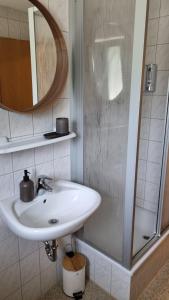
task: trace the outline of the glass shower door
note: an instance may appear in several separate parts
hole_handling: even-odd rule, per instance
[[[99,209],[85,225],[83,238],[88,242],[103,252],[121,262],[123,254],[123,221],[126,168],[129,112],[131,75],[133,38],[133,28],[135,7],[133,1],[114,1],[84,0],[84,9],[85,69],[84,106],[84,184],[97,190],[102,195],[102,203]]]
[[[148,28],[145,46],[145,65],[153,64],[157,64],[157,79],[155,89],[153,92],[145,92],[145,83],[144,85],[142,95],[142,102],[140,120],[140,133],[138,139],[139,144],[138,151],[138,164],[136,188],[136,202],[134,236],[133,255],[135,255],[149,242],[156,236],[157,230],[157,219],[159,210],[160,190],[162,186],[162,176],[163,158],[165,142],[165,133],[167,117],[168,93],[169,63],[169,53],[166,49],[165,38],[166,34],[161,27],[163,17],[160,16],[160,7],[157,6],[152,19],[152,0],[149,4],[148,21]],[[156,36],[152,37],[152,24],[156,25]],[[165,56],[165,63],[164,60],[164,54]]]

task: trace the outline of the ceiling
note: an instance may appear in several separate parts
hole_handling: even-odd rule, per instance
[[[8,7],[19,10],[23,11],[27,11],[28,8],[34,5],[30,3],[32,2],[30,2],[26,0],[0,0],[0,5]]]

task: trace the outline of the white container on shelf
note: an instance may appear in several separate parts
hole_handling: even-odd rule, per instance
[[[78,253],[77,253],[71,258],[67,256],[66,255],[63,261],[63,290],[66,295],[70,297],[74,297],[74,295],[80,293],[84,293],[85,289],[85,275],[86,263],[86,259],[82,254]]]

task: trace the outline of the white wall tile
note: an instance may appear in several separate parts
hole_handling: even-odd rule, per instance
[[[60,143],[54,145],[54,159],[57,159],[62,158],[66,156],[70,156],[70,141],[64,141]]]
[[[150,140],[152,141],[156,141],[163,142],[164,138],[164,120],[152,119],[151,118],[150,129]]]
[[[109,260],[106,260],[106,259],[103,255],[98,252],[96,252],[95,255],[95,283],[101,287],[102,288],[109,293],[110,293],[111,285],[111,265]]]
[[[13,156],[13,170],[15,171],[22,170],[26,168],[30,167],[34,165],[34,150],[32,149],[29,150],[21,151],[13,153],[12,158]]]
[[[149,15],[148,13],[149,19],[154,18],[160,17],[159,16],[160,12],[160,8],[161,0],[150,0],[149,3]]]
[[[144,208],[144,200],[140,198],[136,197],[136,205],[140,207]]]
[[[95,249],[93,248],[81,241],[77,240],[76,243],[76,245],[78,252],[82,253],[86,258],[87,262],[86,271],[87,278],[93,281],[94,283],[95,279]]]
[[[143,96],[142,105],[141,114],[143,118],[150,118],[151,114],[152,97],[153,96]]]
[[[147,46],[156,45],[157,41],[158,30],[158,26],[159,22],[157,17],[156,19],[149,20],[148,22],[148,26],[147,41]]]
[[[49,177],[54,178],[54,167],[53,160],[52,162],[48,162],[43,164],[36,165],[36,179],[41,175],[45,175]]]
[[[40,281],[40,276],[37,276],[35,277],[30,281],[22,287],[22,292],[23,300],[39,300],[41,296]]]
[[[57,281],[56,274],[56,266],[54,263],[53,265],[46,269],[44,270],[46,271],[41,272],[41,290],[43,296],[50,288],[51,288],[55,286]]]
[[[7,17],[7,11],[8,11],[7,7],[3,6],[0,6],[0,17],[5,18]]]
[[[26,257],[20,261],[21,277],[22,285],[26,284],[29,281],[37,275],[38,275],[40,271],[39,264],[39,250],[35,251],[37,252],[34,252],[30,255]]]
[[[112,275],[111,290],[111,294],[114,298],[115,297],[120,300],[129,300],[130,298],[130,276],[122,270],[117,268],[114,266],[112,266]]]
[[[8,37],[8,23],[7,19],[3,18],[0,18],[0,37]]]
[[[0,242],[5,240],[8,239],[8,238],[13,236],[14,234],[10,231],[8,227],[4,222],[0,216]]]
[[[147,167],[146,180],[152,183],[159,184],[161,175],[161,165],[159,164],[157,164],[149,162],[147,163]]]
[[[0,136],[5,136],[10,137],[9,119],[9,113],[6,111],[2,109],[0,109]]]
[[[11,137],[19,137],[24,136],[31,135],[33,134],[33,130],[32,115],[31,113],[24,114],[20,114],[12,112],[9,113],[10,117],[10,121]]]
[[[12,159],[11,154],[6,154],[4,155],[0,155],[0,175],[6,174],[12,172]]]
[[[20,26],[20,39],[23,40],[28,40],[29,42],[29,30],[28,23],[22,23]]]
[[[147,162],[143,160],[139,160],[138,163],[138,178],[141,179],[145,180],[146,176],[146,172]]]
[[[0,279],[0,295],[2,300],[6,297],[10,295],[20,288],[20,272],[19,263],[18,263],[8,268],[4,271],[3,270],[0,274],[1,281]]]
[[[146,51],[145,64],[149,64],[156,63],[156,46],[147,46],[146,49]]]
[[[13,176],[12,174],[8,174],[6,175],[0,176],[0,192],[1,190],[0,196],[0,200],[7,198],[14,195],[14,187]]]
[[[71,80],[69,74],[68,77],[64,87],[60,94],[57,98],[59,99],[57,100],[64,99],[68,99],[72,98],[71,84]],[[64,35],[65,37],[65,34]]]
[[[1,272],[7,268],[11,265],[12,265],[19,261],[19,254],[18,243],[18,239],[16,236],[12,236],[10,237],[4,241],[1,241],[0,246],[0,272]],[[5,256],[4,254],[5,252]]]
[[[70,158],[68,155],[67,157],[63,157],[61,161],[61,159],[56,159],[54,162],[54,177],[56,180],[61,179],[70,180]]]
[[[161,0],[161,3],[160,16],[164,16],[169,15],[169,4],[168,0]]]
[[[156,205],[158,204],[147,202],[149,201],[145,201],[144,204],[144,208],[151,211],[152,212],[157,213],[158,206]]]
[[[47,106],[45,105],[42,106],[38,109],[34,111],[33,115],[34,133],[41,133],[49,131],[49,132],[53,130],[52,115],[52,107],[51,103],[50,105],[48,104]]]
[[[69,4],[68,0],[49,0],[49,9],[54,18],[56,19],[59,26],[63,31],[69,31],[69,21],[68,12]]]
[[[148,153],[148,161],[152,162],[159,163],[161,164],[162,162],[163,146],[164,145],[160,142],[155,142],[151,141],[149,142]]]
[[[156,203],[158,202],[159,196],[159,184],[155,184],[148,182],[146,182],[145,191],[145,200],[149,202]]]
[[[154,96],[152,102],[151,118],[164,119],[166,118],[166,107],[167,97],[165,96]]]
[[[8,20],[9,36],[9,38],[16,39],[20,39],[20,23],[16,21],[12,20]]]
[[[19,239],[19,253],[20,259],[22,259],[27,256],[31,254],[37,250],[38,250],[39,246],[37,241],[33,241],[27,240],[20,238]]]
[[[162,45],[157,45],[156,62],[158,66],[158,70],[169,70],[169,44],[164,44]]]
[[[159,95],[163,96],[162,95],[166,96],[167,94],[168,85],[169,71],[158,71],[157,74],[156,91],[155,89],[154,95]]]
[[[26,12],[22,12],[20,11],[19,21],[21,21],[23,25],[23,21],[25,23],[28,23],[28,13]]]
[[[47,145],[47,146],[36,148],[35,149],[35,164],[39,164],[47,162],[53,160],[54,155],[53,146],[54,145]]]
[[[38,250],[40,250],[40,271],[42,272],[46,270],[44,269],[47,269],[53,266],[54,264],[56,268],[56,263],[50,261],[46,254],[45,247],[42,247]]]
[[[19,21],[21,20],[21,17],[22,13],[18,10],[12,8],[8,8],[8,19]]]
[[[136,195],[138,198],[144,199],[145,197],[145,181],[141,180],[137,180],[137,184]]]
[[[146,118],[142,118],[141,120],[141,124],[140,137],[142,139],[147,139],[149,138],[150,126],[150,119]]]
[[[159,27],[158,40],[158,44],[162,44],[169,43],[169,33],[168,29],[169,25],[169,16],[165,16],[167,17],[161,17],[159,20]]]
[[[148,140],[146,140],[140,139],[139,146],[139,159],[147,160],[148,152]]]

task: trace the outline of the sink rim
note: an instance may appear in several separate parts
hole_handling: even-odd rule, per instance
[[[85,191],[94,195],[95,199],[91,208],[86,210],[86,212],[81,214],[81,215],[73,220],[71,220],[62,224],[47,226],[49,227],[30,227],[23,224],[19,219],[19,217],[14,210],[14,204],[18,201],[22,201],[17,198],[19,197],[13,197],[6,199],[0,201],[0,207],[1,215],[4,221],[13,232],[21,237],[25,239],[43,241],[60,238],[68,234],[76,231],[82,227],[84,223],[96,210],[100,205],[101,201],[101,197],[98,192],[92,189],[82,185],[73,182],[62,180],[58,180],[56,183],[56,187],[64,188],[65,187],[77,190],[81,190]],[[29,203],[23,203],[23,206],[27,207],[37,205],[31,202]],[[50,194],[46,192],[44,195],[38,197],[44,197]],[[36,202],[36,197],[35,200]]]

